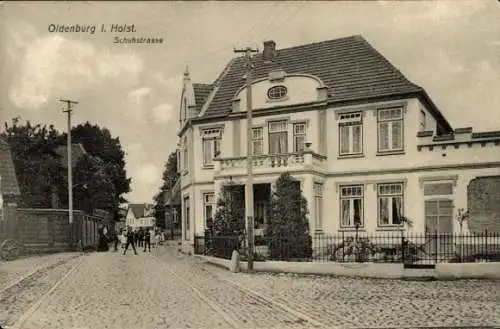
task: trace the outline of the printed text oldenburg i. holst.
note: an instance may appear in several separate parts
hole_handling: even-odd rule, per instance
[[[48,30],[50,33],[57,32],[61,33],[64,32],[75,32],[77,33],[82,32],[92,34],[96,33],[96,25],[92,25],[76,24],[72,25],[66,24],[51,24],[48,26]],[[131,32],[136,32],[135,24],[130,25],[128,24],[112,24],[108,27],[105,26],[105,24],[101,24],[101,32],[110,32],[114,33]]]

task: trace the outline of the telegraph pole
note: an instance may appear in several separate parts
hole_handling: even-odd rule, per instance
[[[73,221],[73,194],[72,171],[72,153],[71,130],[71,115],[73,110],[71,108],[73,104],[78,104],[78,102],[69,100],[60,99],[60,101],[67,104],[67,109],[62,111],[67,114],[67,155],[68,177],[68,203],[69,221],[70,225]]]
[[[247,61],[246,86],[247,128],[247,177],[245,187],[245,207],[246,219],[245,224],[247,233],[248,253],[248,270],[253,270],[253,249],[254,242],[253,229],[254,209],[253,186],[253,171],[252,162],[253,158],[252,139],[252,70],[253,66],[251,62],[252,57],[252,53],[256,53],[259,51],[248,47],[246,49],[234,50],[235,53],[245,53],[245,57]]]

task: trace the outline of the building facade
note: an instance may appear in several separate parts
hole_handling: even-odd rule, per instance
[[[459,231],[454,219],[458,209],[468,209],[468,185],[476,177],[500,176],[500,132],[473,132],[472,127],[454,129],[423,88],[412,83],[360,35],[278,50],[274,41],[264,42],[264,51],[253,58],[252,102],[253,114],[252,137],[254,176],[254,207],[256,234],[261,234],[267,221],[267,212],[274,183],[282,172],[288,172],[300,182],[303,195],[308,201],[311,234],[333,234],[358,230],[372,233],[402,230],[402,217],[409,217],[414,223],[412,230],[416,232],[437,231],[442,233]],[[183,250],[192,250],[194,237],[203,235],[207,220],[213,216],[218,192],[223,184],[229,181],[243,185],[246,178],[246,156],[247,140],[245,75],[246,63],[245,58],[234,58],[212,85],[192,83],[186,69],[180,106],[179,158],[182,230]],[[484,221],[500,221],[496,212],[478,216]]]
[[[152,204],[140,203],[142,204],[136,204],[130,203],[128,207],[127,213],[125,217],[125,222],[126,226],[129,226],[136,230],[143,228],[151,228],[156,226],[156,220],[154,216],[154,208]]]

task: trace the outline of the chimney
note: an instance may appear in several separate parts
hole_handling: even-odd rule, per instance
[[[264,42],[264,48],[263,52],[262,57],[264,61],[272,61],[276,55],[276,44],[274,41],[270,40]]]

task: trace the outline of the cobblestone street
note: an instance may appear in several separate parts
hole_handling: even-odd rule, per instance
[[[48,329],[143,328],[371,328],[443,326],[460,326],[464,327],[500,325],[500,282],[485,281],[418,282],[284,275],[256,274],[235,274],[204,263],[193,257],[180,254],[173,249],[162,247],[160,251],[146,254],[140,251],[137,257],[131,251],[125,256],[115,252],[93,253],[78,257],[68,255],[51,258],[53,266],[30,277],[28,281],[9,288],[6,274],[16,270],[26,274],[33,271],[14,262],[1,264],[0,290],[0,325],[4,328]],[[42,265],[40,258],[34,258],[33,264]]]

